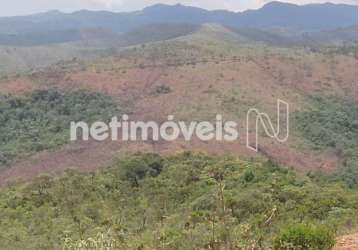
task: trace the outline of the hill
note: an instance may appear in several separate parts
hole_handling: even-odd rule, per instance
[[[107,248],[109,244],[115,249],[292,249],[308,249],[316,243],[316,249],[331,250],[338,235],[338,246],[354,244],[355,236],[350,234],[358,230],[358,120],[358,83],[356,74],[358,66],[357,27],[355,6],[326,4],[299,6],[274,2],[259,10],[234,13],[223,11],[208,11],[192,7],[157,5],[135,13],[119,13],[83,11],[67,14],[55,11],[26,17],[0,18],[0,115],[0,249],[76,249]],[[202,141],[195,137],[189,142],[181,138],[175,141],[68,141],[70,121],[107,121],[113,116],[128,113],[132,121],[155,121],[160,124],[173,114],[175,121],[216,121],[216,113],[239,124],[240,138],[234,142]],[[288,142],[280,143],[259,130],[259,153],[246,149],[246,112],[252,107],[266,113],[276,121],[278,98],[290,104],[290,134]],[[315,15],[323,15],[317,20],[312,20]],[[332,22],[327,18],[341,18]]]
[[[345,45],[347,46],[351,45],[352,46],[357,45],[358,41],[358,26],[352,26],[350,27],[337,29],[328,31],[324,31],[313,33],[304,34],[303,36],[303,40],[306,40],[308,45],[309,43],[318,45],[320,44],[324,44],[332,46],[341,46]]]
[[[37,71],[52,65],[67,63],[67,64],[78,65],[81,60],[92,60],[111,55],[115,51],[121,48],[151,42],[162,41],[175,38],[180,36],[184,36],[194,32],[200,28],[199,26],[186,24],[154,24],[152,25],[146,25],[126,33],[118,34],[107,30],[99,29],[89,29],[30,33],[15,35],[0,35],[0,77],[6,77],[10,75],[27,73]]]
[[[248,157],[265,157],[302,171],[342,172],[337,176],[356,187],[354,166],[350,163],[356,155],[348,152],[354,150],[355,141],[342,136],[344,153],[332,143],[340,132],[332,129],[339,126],[339,120],[331,119],[337,111],[348,117],[348,107],[356,106],[355,100],[358,95],[355,72],[358,62],[354,50],[348,54],[338,51],[315,50],[297,47],[285,48],[257,43],[225,27],[215,24],[207,24],[200,27],[185,25],[178,29],[179,36],[163,41],[154,41],[139,45],[112,49],[108,55],[84,62],[80,60],[65,62],[30,73],[3,79],[0,83],[0,91],[5,95],[19,95],[39,89],[57,89],[69,91],[83,89],[101,93],[120,100],[134,120],[152,120],[160,122],[166,119],[168,114],[174,114],[176,119],[185,121],[214,119],[214,114],[221,114],[230,120],[245,121],[245,112],[250,108],[255,107],[275,116],[277,98],[288,101],[297,120],[292,121],[295,126],[288,144],[281,144],[264,137],[260,143],[260,154],[256,155],[247,150],[243,139],[233,143],[205,142],[195,140],[190,143],[179,140],[172,143],[160,142],[154,145],[150,143],[126,143],[120,142],[92,143],[81,143],[39,152],[26,159],[18,158],[1,172],[2,185],[17,178],[31,178],[42,172],[58,173],[70,165],[86,171],[100,167],[115,155],[122,155],[129,151],[153,151],[159,153],[170,153],[183,150],[203,151],[222,154],[228,153]],[[312,121],[311,116],[318,104],[330,109],[322,109],[324,119],[314,121],[318,129],[309,125]],[[334,96],[340,100],[329,99],[328,103],[317,103],[312,96],[325,97]],[[355,135],[354,119],[349,119],[346,124],[350,124],[352,134]]]

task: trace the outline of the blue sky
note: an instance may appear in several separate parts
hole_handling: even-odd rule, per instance
[[[9,0],[0,0],[0,16],[24,15],[51,10],[60,10],[66,12],[70,12],[81,9],[120,11],[128,11],[139,10],[147,6],[157,3],[174,4],[179,3],[187,5],[201,7],[207,9],[226,9],[234,11],[240,11],[248,9],[254,9],[259,8],[270,0]],[[327,2],[327,0],[286,0],[286,2],[301,4]],[[358,4],[358,0],[332,0],[331,2],[339,3]]]

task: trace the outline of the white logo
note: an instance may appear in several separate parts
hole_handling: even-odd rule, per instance
[[[272,121],[269,116],[265,113],[260,112],[259,110],[254,108],[249,110],[247,114],[246,129],[247,129],[246,133],[247,137],[246,144],[248,148],[256,152],[259,152],[258,145],[258,137],[259,125],[260,123],[265,132],[265,134],[271,138],[276,139],[277,141],[282,143],[287,141],[289,136],[289,104],[286,102],[278,99],[277,104],[277,125],[275,130]],[[283,121],[281,112],[285,117],[285,125],[286,127],[283,132],[281,129],[281,124]],[[254,121],[255,125],[254,124],[255,132],[250,134],[250,128],[252,128],[251,122]],[[254,141],[254,145],[251,144],[252,140],[251,139],[252,134],[255,137],[253,141]],[[280,110],[283,106],[283,112]]]
[[[154,121],[145,122],[143,121],[130,121],[128,115],[123,115],[121,119],[117,117],[112,117],[110,124],[100,121],[89,124],[85,122],[71,122],[70,137],[71,141],[75,141],[82,136],[82,141],[87,141],[91,138],[97,141],[103,141],[109,139],[115,141],[119,140],[128,141],[158,141],[162,140],[169,141],[173,141],[183,137],[186,141],[190,141],[195,137],[203,141],[209,141],[214,140],[231,142],[239,139],[238,123],[234,121],[225,121],[222,115],[218,114],[214,123],[209,121],[193,122],[176,121],[174,115],[169,115],[168,120],[160,124]],[[282,143],[287,141],[289,136],[289,103],[278,99],[277,104],[277,124],[276,129],[268,115],[255,108],[250,109],[247,113],[246,128],[247,139],[246,144],[248,148],[257,152],[259,151],[258,145],[259,125],[263,128],[266,135]],[[250,129],[255,129],[254,134]]]

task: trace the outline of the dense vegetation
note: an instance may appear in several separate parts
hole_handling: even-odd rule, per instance
[[[350,100],[346,100],[334,97],[313,97],[312,99],[313,109],[297,114],[296,119],[296,124],[299,124],[299,128],[302,132],[307,141],[310,141],[317,150],[330,148],[334,150],[337,155],[342,159],[342,167],[337,174],[335,172],[333,179],[337,180],[342,179],[351,187],[358,188],[358,103]]]
[[[60,92],[56,90],[39,90],[20,97],[8,96],[0,96],[0,165],[5,164],[17,157],[52,148],[65,144],[69,141],[70,121],[85,121],[89,122],[97,120],[107,119],[116,114],[118,110],[113,100],[109,97],[103,95],[82,90]]]
[[[316,181],[307,176],[300,176],[271,162],[249,162],[231,158],[184,153],[179,155],[164,157],[152,154],[138,154],[119,160],[107,169],[87,175],[69,171],[63,176],[55,178],[43,176],[28,184],[19,185],[3,190],[0,194],[0,249],[187,249],[330,249],[333,243],[336,230],[355,229],[358,225],[358,192],[348,189],[342,184],[332,184]]]

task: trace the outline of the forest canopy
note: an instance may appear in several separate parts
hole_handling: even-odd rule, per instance
[[[119,107],[111,97],[99,93],[95,93],[85,90],[64,91],[54,90],[38,90],[22,96],[0,96],[0,165],[3,165],[20,156],[22,157],[37,152],[48,149],[52,149],[69,142],[69,135],[70,123],[80,121],[90,122],[107,119],[120,112]]]
[[[234,158],[188,153],[164,157],[154,154],[136,154],[117,161],[110,167],[91,174],[81,174],[70,170],[61,177],[42,176],[28,184],[16,185],[0,192],[0,249],[99,249],[97,248],[80,248],[80,244],[111,244],[113,249],[157,249],[165,244],[165,249],[202,249],[210,246],[223,247],[231,246],[235,249],[241,249],[253,243],[258,249],[293,249],[284,247],[289,244],[303,247],[298,249],[331,249],[336,234],[358,228],[358,192],[348,188],[342,183],[330,183],[285,169],[270,161],[265,162],[245,161]],[[320,247],[307,248],[307,245]]]

